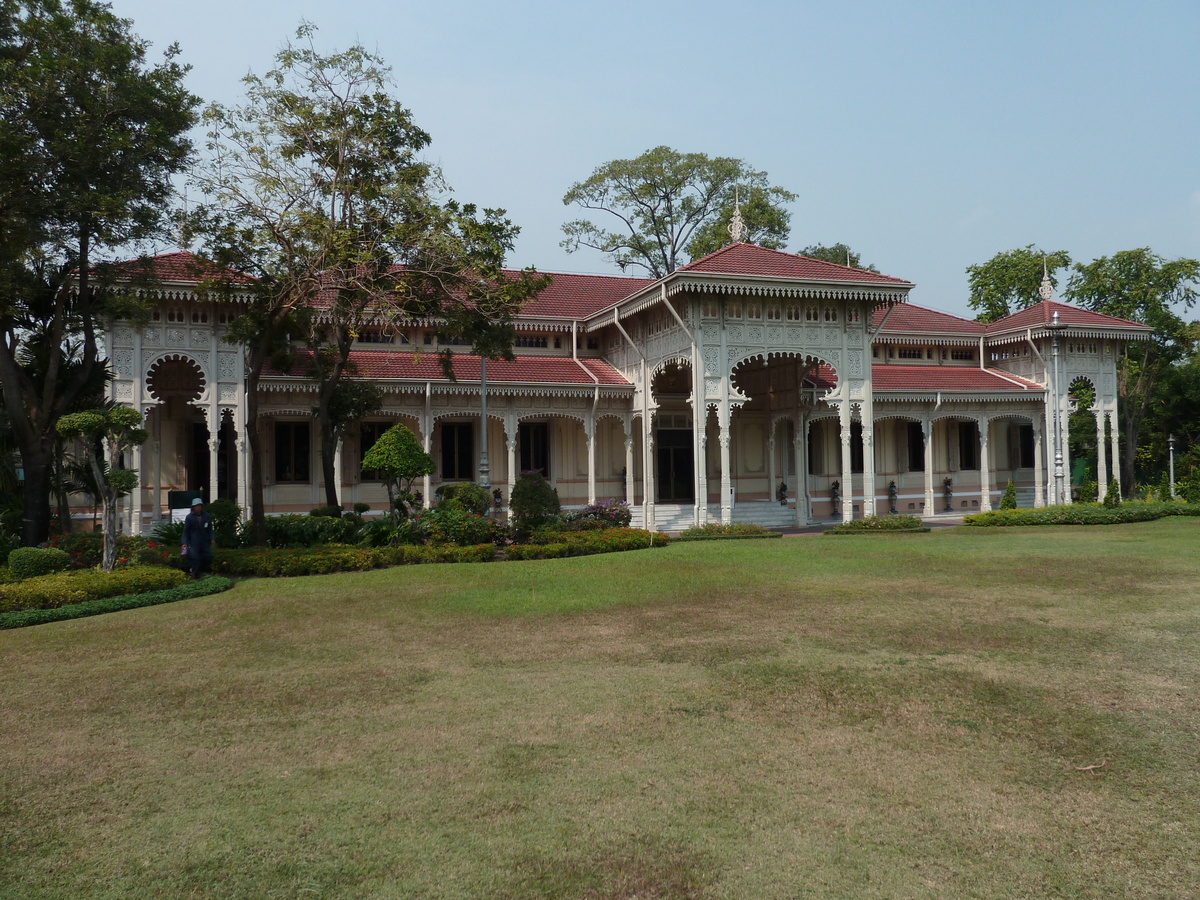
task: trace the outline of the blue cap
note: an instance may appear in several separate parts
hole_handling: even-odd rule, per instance
[[[202,498],[197,497],[192,500],[191,506],[202,505],[204,502]]]

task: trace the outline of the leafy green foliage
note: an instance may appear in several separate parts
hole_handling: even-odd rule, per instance
[[[540,472],[525,472],[518,477],[511,492],[510,505],[513,526],[518,535],[527,535],[556,518],[561,508],[557,491]]]
[[[1104,508],[1109,509],[1117,509],[1121,504],[1121,498],[1119,489],[1115,479],[1109,481],[1103,504]]]
[[[527,544],[516,544],[506,547],[505,554],[509,560],[534,559],[547,559],[589,555],[666,546],[671,541],[668,535],[635,528],[611,528],[574,532],[542,532],[536,542],[532,540]]]
[[[841,535],[852,534],[864,534],[890,532],[926,532],[930,529],[925,527],[919,517],[907,515],[888,515],[884,516],[867,516],[860,519],[853,519],[842,523],[827,530],[825,534]]]
[[[227,498],[221,498],[212,501],[206,508],[211,517],[216,540],[218,548],[234,548],[240,545],[241,509],[234,501]],[[180,536],[180,543],[182,539],[182,530]]]
[[[622,270],[632,265],[657,278],[671,273],[690,259],[715,251],[732,240],[725,231],[732,214],[736,188],[749,232],[749,242],[780,249],[788,237],[790,213],[783,205],[796,199],[794,194],[771,185],[765,172],[752,169],[741,159],[682,153],[661,145],[634,159],[611,161],[597,168],[587,180],[573,184],[563,198],[564,204],[609,213],[622,223],[618,231],[608,231],[583,218],[563,224],[566,237],[560,244],[570,252],[585,246],[609,255]]]
[[[396,494],[411,494],[411,486],[415,479],[436,472],[436,465],[431,455],[424,451],[416,435],[406,425],[398,424],[385,431],[363,457],[363,472],[377,472],[388,491],[390,513],[395,523],[396,517]]]
[[[1017,500],[1015,484],[1010,479],[998,507],[1002,510],[1017,509]]]
[[[17,628],[151,606],[209,595],[228,590],[233,584],[229,579],[209,576],[196,581],[186,581],[178,586],[160,590],[147,591],[67,604],[49,609],[37,609],[0,613],[0,629]]]
[[[423,511],[416,517],[426,523],[430,542],[436,544],[476,545],[486,543],[500,543],[507,539],[507,529],[502,525],[486,517],[466,510],[455,500],[440,505],[431,511]]]
[[[773,538],[782,537],[782,533],[774,531],[764,526],[751,523],[707,523],[700,526],[694,526],[685,530],[673,539],[677,541],[699,541],[708,540]]]
[[[96,262],[106,250],[161,235],[174,176],[187,165],[191,152],[190,132],[199,100],[182,86],[187,69],[176,62],[177,47],[169,48],[160,64],[147,65],[147,45],[107,5],[91,0],[17,0],[5,3],[0,32],[0,217],[0,392],[25,469],[25,543],[42,543],[49,534],[52,473],[56,462],[58,418],[94,398],[105,381],[97,335],[101,317],[116,312],[121,298],[111,290],[111,272]]]
[[[1065,250],[1046,252],[1030,244],[1025,247],[999,253],[985,264],[968,266],[966,270],[969,278],[969,292],[968,305],[977,312],[976,321],[991,322],[1040,302],[1039,288],[1043,277],[1043,261],[1052,286],[1057,286],[1057,272],[1071,264],[1071,258]]]
[[[829,246],[819,244],[809,246],[800,251],[798,255],[872,272],[879,272],[874,265],[862,265],[860,254],[851,249],[848,245],[839,242]]]
[[[268,517],[266,521],[266,541],[270,548],[294,548],[336,543],[353,543],[357,540],[360,523],[353,517],[337,518],[292,514]]]
[[[8,556],[7,565],[13,577],[19,580],[29,579],[64,571],[71,567],[70,557],[63,550],[52,548],[21,547],[11,551]]]
[[[566,530],[580,530],[590,527],[607,528],[616,527],[621,528],[629,526],[632,520],[632,513],[626,501],[602,499],[579,510],[573,510],[563,514],[560,526]]]
[[[1114,507],[1081,503],[1036,509],[1003,510],[964,516],[964,524],[978,527],[1064,525],[1107,525],[1151,521],[1170,516],[1200,516],[1200,505],[1168,502],[1124,502]]]
[[[462,508],[477,515],[486,515],[492,507],[492,496],[488,490],[481,485],[473,482],[451,482],[438,487],[435,494],[439,499],[439,506],[446,501],[455,501],[461,504]]]
[[[245,549],[218,554],[214,560],[214,569],[222,574],[259,577],[293,577],[375,569],[401,565],[428,563],[485,562],[495,558],[498,550],[494,544],[488,543],[476,546],[441,545],[437,546],[353,547],[339,546],[302,549]]]
[[[159,566],[124,567],[111,572],[93,570],[65,571],[33,577],[0,587],[0,611],[5,612],[30,609],[46,609],[108,597],[174,587],[184,582],[186,576],[181,572]]]

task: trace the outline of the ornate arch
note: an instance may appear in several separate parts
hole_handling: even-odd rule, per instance
[[[161,403],[172,396],[185,397],[187,403],[194,403],[205,395],[212,383],[202,362],[189,354],[177,351],[166,351],[156,355],[147,363],[143,377],[149,395]]]

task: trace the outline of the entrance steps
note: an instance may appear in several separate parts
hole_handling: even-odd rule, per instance
[[[783,530],[796,527],[795,508],[785,507],[774,501],[757,501],[735,504],[732,511],[732,522],[760,524],[768,528]],[[695,525],[695,511],[693,505],[657,504],[655,508],[655,530],[660,532],[677,533]],[[643,528],[645,520],[644,506],[632,506],[632,527]],[[720,505],[709,504],[707,519],[708,523],[719,523],[721,519]]]

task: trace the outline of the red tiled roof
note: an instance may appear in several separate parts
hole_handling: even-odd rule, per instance
[[[592,358],[575,360],[570,357],[548,356],[518,356],[513,360],[488,360],[487,375],[489,383],[528,383],[591,386],[598,380],[602,386],[631,386],[618,370],[603,360]],[[436,353],[419,353],[412,351],[363,351],[351,351],[350,357],[355,377],[375,379],[402,379],[448,383]],[[472,355],[454,354],[452,368],[457,382],[476,383],[480,382],[480,357]],[[269,368],[263,374],[278,376],[302,374],[304,361],[309,354],[305,351],[298,354],[298,361],[290,374]]]
[[[837,376],[835,370],[827,364],[821,362],[816,369],[816,370],[805,375],[804,380],[804,384],[820,389],[831,389],[837,386]]]
[[[963,391],[1007,391],[1020,392],[1025,389],[1036,391],[1044,390],[1041,385],[1006,373],[1002,376],[993,371],[969,366],[872,365],[872,388],[881,391],[917,390]]]
[[[582,318],[616,303],[652,283],[652,279],[621,276],[589,275],[561,273],[548,273],[552,280],[550,285],[522,307],[521,316]]]
[[[896,285],[912,284],[903,279],[774,250],[751,244],[738,242],[727,246],[680,268],[678,272],[749,275],[782,278],[825,281],[839,281]]]
[[[164,282],[196,284],[204,280],[226,277],[234,283],[245,284],[251,283],[254,279],[232,270],[225,269],[188,251],[178,251],[115,263],[110,267],[113,274],[150,279]]]
[[[891,308],[890,316],[887,308],[876,308],[873,312],[873,325],[877,328],[887,315],[887,320],[881,332],[882,334],[897,333],[917,333],[958,334],[976,336],[984,333],[985,326],[981,323],[935,310],[909,304],[897,304]]]
[[[1103,328],[1133,328],[1148,331],[1153,329],[1143,324],[1088,310],[1055,301],[1042,301],[996,321],[986,327],[989,334],[1051,325],[1055,311],[1059,312],[1059,322],[1065,326],[1087,326]]]

